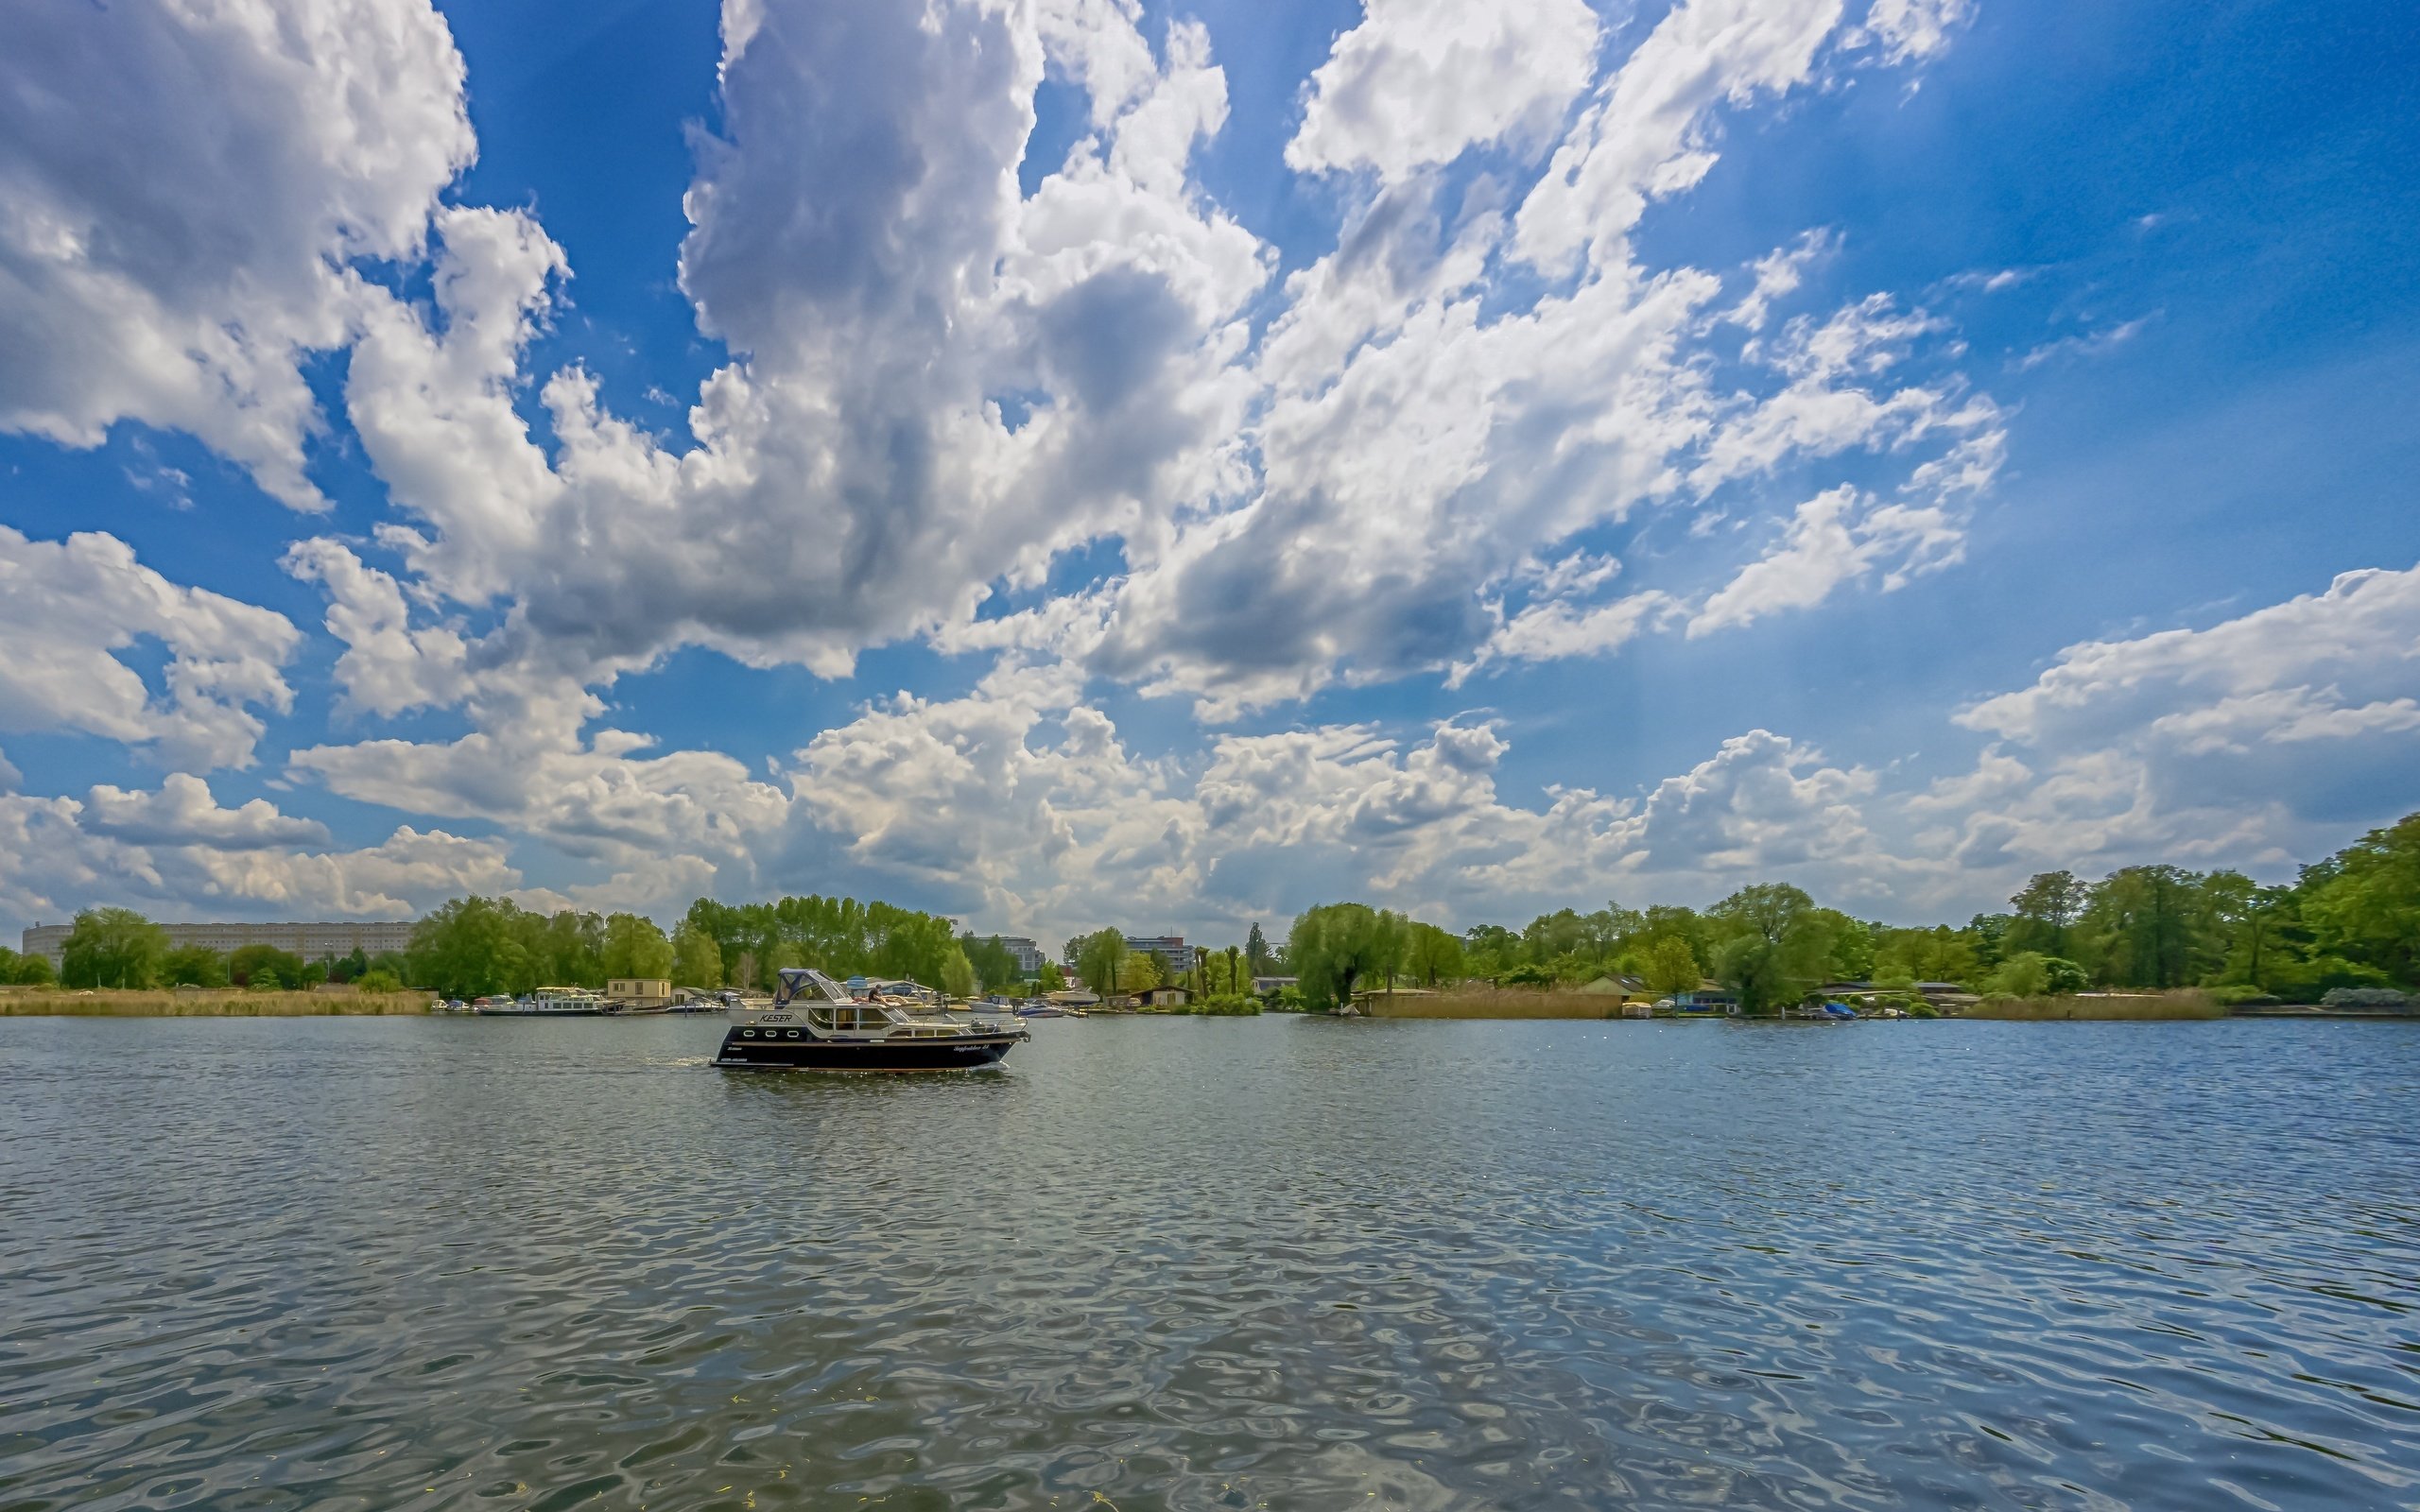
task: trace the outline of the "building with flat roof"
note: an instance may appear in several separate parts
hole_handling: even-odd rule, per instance
[[[199,946],[226,954],[249,945],[265,944],[309,961],[346,957],[357,949],[367,957],[404,952],[409,945],[416,920],[289,923],[164,923],[172,950]],[[72,924],[37,924],[23,931],[22,954],[45,955],[55,970],[63,968],[63,947],[73,929]]]
[[[1016,959],[1020,972],[1028,977],[1038,974],[1047,956],[1031,937],[998,936],[999,942]]]
[[[1125,943],[1130,953],[1157,954],[1163,961],[1172,981],[1190,973],[1193,966],[1192,954],[1184,936],[1138,936],[1130,935],[1125,936]]]

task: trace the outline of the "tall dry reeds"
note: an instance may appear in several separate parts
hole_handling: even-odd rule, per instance
[[[2225,1016],[2225,1008],[2203,990],[2188,988],[2156,992],[2079,994],[2023,999],[1986,999],[1966,1009],[1965,1018],[2030,1022],[2069,1021],[2168,1021],[2218,1019]]]
[[[1368,1000],[1372,1016],[1380,1018],[1500,1020],[1599,1020],[1620,1017],[1620,998],[1572,991],[1475,989],[1445,990],[1430,994],[1375,994]]]
[[[426,991],[380,994],[319,994],[307,992],[202,991],[199,992],[47,989],[0,992],[0,1016],[165,1017],[228,1018],[251,1017],[385,1016],[427,1013],[432,999]]]

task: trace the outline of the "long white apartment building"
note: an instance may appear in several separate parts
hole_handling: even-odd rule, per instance
[[[164,923],[173,949],[200,946],[227,954],[247,945],[265,944],[309,961],[348,956],[357,948],[366,957],[405,951],[409,945],[415,920],[273,923]],[[72,931],[72,924],[37,924],[23,931],[22,954],[45,955],[55,970],[63,966],[63,947]]]

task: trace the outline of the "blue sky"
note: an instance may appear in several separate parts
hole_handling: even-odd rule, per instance
[[[60,8],[0,67],[0,924],[121,902],[171,918],[406,917],[463,890],[672,917],[691,897],[854,891],[1050,937],[1108,922],[1220,938],[1338,896],[1374,899],[1460,927],[1565,903],[1694,902],[1774,878],[1888,919],[1963,919],[2039,869],[2169,860],[2275,877],[2420,804],[2420,46],[2399,8],[1828,0],[1140,6],[1111,0],[939,5],[929,30],[881,1],[560,7],[247,1],[211,15]]]

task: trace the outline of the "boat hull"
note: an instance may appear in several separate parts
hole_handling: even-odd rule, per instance
[[[742,1040],[735,1034],[726,1038],[715,1064],[728,1069],[893,1073],[976,1070],[997,1064],[1022,1037],[1009,1034],[897,1041],[797,1040]]]

